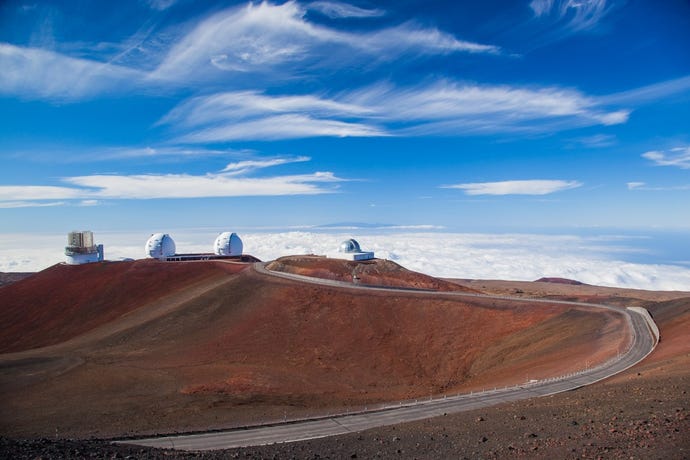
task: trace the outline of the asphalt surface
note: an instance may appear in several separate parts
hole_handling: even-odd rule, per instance
[[[626,316],[633,338],[631,346],[626,352],[602,365],[574,374],[491,391],[436,398],[409,404],[397,404],[381,409],[351,414],[225,431],[197,434],[166,436],[134,440],[117,441],[123,443],[195,451],[233,448],[296,441],[356,432],[376,427],[408,422],[496,405],[501,403],[554,394],[575,389],[610,377],[638,363],[652,352],[659,340],[648,321],[652,319],[638,311],[602,305],[576,302],[518,298],[449,292],[441,293],[455,297],[476,297],[513,300],[523,302],[575,305],[600,308],[618,311]],[[410,290],[367,286],[268,271],[263,264],[255,264],[254,269],[262,274],[314,284],[352,289],[377,290],[410,294]],[[418,295],[439,296],[438,292],[413,290]]]

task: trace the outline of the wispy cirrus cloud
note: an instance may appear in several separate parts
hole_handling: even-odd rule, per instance
[[[254,91],[234,91],[193,98],[180,104],[160,120],[158,124],[174,125],[176,131],[186,131],[177,141],[189,143],[221,142],[235,140],[271,140],[326,136],[333,137],[366,137],[387,135],[386,131],[363,119],[363,117],[376,115],[373,109],[341,101],[310,95],[277,95],[271,96]]]
[[[677,147],[666,151],[648,151],[641,156],[651,161],[658,166],[671,166],[683,169],[690,169],[690,146],[685,146],[681,147]]]
[[[264,1],[229,8],[215,13],[187,27],[160,31],[148,26],[123,43],[110,43],[102,50],[103,43],[80,44],[70,55],[52,50],[0,43],[0,93],[69,101],[111,92],[182,87],[205,81],[227,81],[228,72],[237,73],[251,83],[258,76],[274,80],[289,79],[296,71],[301,76],[323,68],[337,70],[357,62],[370,66],[409,57],[455,53],[499,53],[498,47],[463,40],[432,27],[424,27],[413,22],[355,32],[310,22],[307,16],[309,7],[292,0],[279,5]],[[343,3],[316,1],[311,8],[333,16],[361,18],[379,15],[380,10],[368,10]],[[165,9],[175,4],[174,0],[152,0],[147,3],[154,9]],[[61,49],[70,50],[72,45],[63,42]]]
[[[608,104],[633,104],[638,105],[670,98],[683,94],[690,95],[690,75],[682,77],[659,82],[630,90],[602,97],[602,102]]]
[[[79,99],[105,93],[119,93],[133,87],[144,79],[145,73],[135,69],[87,59],[75,58],[51,51],[17,46],[0,42],[0,93],[18,95],[25,97],[64,100]]]
[[[80,200],[82,204],[98,205],[96,200],[117,199],[151,199],[262,196],[305,195],[332,193],[336,191],[335,184],[345,181],[331,172],[317,172],[304,174],[252,177],[246,176],[255,170],[294,162],[308,161],[307,157],[293,157],[231,163],[221,172],[200,175],[184,174],[138,174],[134,175],[100,174],[66,177],[60,180],[64,185],[0,185],[0,207],[18,207],[26,205],[43,206],[56,205],[55,200]]]
[[[598,99],[573,90],[554,87],[525,87],[502,85],[483,85],[442,80],[417,86],[403,88],[384,83],[375,84],[362,89],[339,93],[331,98],[320,95],[270,95],[251,91],[229,92],[193,98],[180,104],[160,120],[159,124],[168,125],[179,134],[178,141],[191,143],[218,142],[237,140],[286,139],[322,136],[343,137],[396,136],[478,134],[524,131],[535,132],[552,131],[592,125],[612,125],[626,122],[630,110],[602,105]]]
[[[153,145],[155,146],[137,147],[114,147],[99,149],[99,154],[94,156],[92,154],[87,157],[95,161],[115,159],[142,158],[167,158],[165,157],[190,158],[245,155],[251,152],[247,150],[219,149],[198,148],[174,145]],[[79,161],[83,161],[78,154]]]
[[[0,202],[8,203],[47,200],[79,199],[84,197],[83,193],[88,192],[86,191],[68,187],[58,186],[32,185],[0,185]]]
[[[627,185],[628,189],[631,190],[641,189],[645,188],[646,184],[645,182],[639,182],[635,181],[637,182],[628,182]]]
[[[308,9],[317,11],[333,19],[342,18],[365,18],[382,16],[386,14],[385,10],[377,9],[367,9],[340,2],[328,1],[315,1],[307,4]]]
[[[54,163],[73,164],[95,163],[116,160],[145,159],[160,162],[172,162],[193,161],[198,159],[214,157],[243,158],[254,156],[258,153],[250,149],[212,149],[199,146],[187,146],[160,144],[154,144],[147,146],[96,146],[87,148],[75,146],[54,147],[50,145],[38,145],[28,149],[18,149],[4,152],[13,158],[29,159],[33,161],[50,161]]]
[[[95,175],[64,178],[64,181],[78,187],[79,194],[84,198],[113,199],[149,199],[260,196],[305,195],[331,193],[335,190],[325,188],[321,184],[341,182],[342,180],[330,172],[318,172],[310,174],[254,178],[242,177],[220,173],[203,175],[175,174],[154,175],[150,174],[120,176],[116,175]]]
[[[613,2],[609,0],[532,0],[530,7],[537,18],[547,19],[555,22],[573,31],[578,31],[592,29],[611,11]]]
[[[62,206],[66,204],[64,201],[53,202],[31,201],[0,201],[0,209],[30,208],[39,207],[49,207]]]
[[[651,186],[644,182],[628,182],[627,185],[628,190],[651,191],[681,191],[690,190],[690,184],[686,185],[668,186]]]
[[[577,181],[555,180],[513,180],[509,181],[488,182],[480,183],[466,183],[443,186],[442,188],[458,189],[464,190],[467,195],[545,195],[582,186],[583,184]]]
[[[264,116],[290,114],[303,114],[315,117],[362,117],[369,114],[374,115],[374,109],[354,104],[321,97],[317,95],[269,95],[254,91],[230,91],[211,95],[193,98],[183,102],[162,118],[159,124],[175,124],[186,127],[202,126],[227,121],[236,121]]]
[[[160,11],[166,10],[167,9],[174,5],[177,1],[178,0],[146,0],[146,2],[149,6],[151,8]]]
[[[375,137],[386,136],[386,132],[370,125],[336,120],[320,119],[298,114],[286,114],[245,121],[238,123],[228,123],[217,126],[202,129],[180,137],[177,141],[188,143],[209,143],[239,140],[268,140],[291,139],[315,137]]]
[[[306,162],[311,160],[311,157],[302,156],[291,158],[276,158],[260,160],[245,160],[228,164],[222,171],[225,173],[235,175],[245,174],[251,171],[258,169],[299,162]]]
[[[375,108],[390,120],[405,123],[412,122],[407,130],[411,134],[458,132],[491,132],[510,131],[520,128],[530,128],[538,131],[541,122],[548,120],[566,120],[566,126],[585,125],[612,125],[627,122],[629,110],[619,108],[609,109],[600,104],[597,98],[584,95],[576,90],[554,87],[527,87],[504,85],[484,85],[473,83],[460,83],[447,80],[442,80],[429,84],[408,88],[398,88],[385,84],[379,84],[351,94],[345,100],[356,105]]]
[[[410,22],[387,28],[365,32],[349,32],[309,22],[306,17],[307,8],[294,1],[276,5],[264,1],[258,4],[250,3],[246,6],[227,9],[208,17],[172,46],[152,76],[159,79],[187,80],[212,78],[220,72],[273,72],[278,68],[288,69],[297,65],[302,72],[311,67],[340,67],[345,63],[361,60],[371,63],[372,59],[387,61],[406,55],[444,54],[458,52],[481,53],[496,53],[500,50],[495,46],[465,41],[434,28],[425,28]],[[332,13],[360,17],[366,10],[329,3],[317,2],[315,7]]]
[[[597,134],[595,135],[582,137],[570,140],[571,145],[575,145],[582,146],[588,148],[603,148],[612,146],[616,145],[617,141],[616,136],[612,135],[604,134]]]

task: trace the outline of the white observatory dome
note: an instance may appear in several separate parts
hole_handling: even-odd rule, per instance
[[[156,233],[151,235],[151,236],[146,243],[145,250],[147,257],[151,258],[162,259],[174,255],[176,251],[176,247],[173,239],[168,234],[160,233]]]
[[[339,247],[338,252],[343,253],[358,253],[362,252],[359,243],[354,239],[349,239],[342,242]]]
[[[222,232],[216,239],[214,243],[214,252],[216,255],[227,256],[238,256],[242,255],[243,247],[242,241],[236,233],[226,232]]]

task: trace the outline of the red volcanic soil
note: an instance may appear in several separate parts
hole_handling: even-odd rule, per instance
[[[655,303],[647,306],[650,313],[660,329],[661,341],[653,353],[638,367],[638,371],[646,372],[653,371],[657,375],[690,374],[690,296],[688,297]]]
[[[25,305],[32,310],[13,322],[14,347],[23,349],[55,343],[42,349],[0,355],[0,433],[13,436],[54,436],[57,427],[61,436],[108,436],[216,428],[353,409],[370,404],[495,385],[523,382],[525,378],[545,377],[579,369],[587,359],[592,364],[607,359],[628,341],[621,332],[622,316],[584,308],[473,298],[460,299],[442,294],[368,292],[313,285],[262,275],[225,262],[161,263],[152,261],[117,264],[95,264],[76,267],[57,267],[0,291],[14,306]],[[52,314],[41,314],[40,300]],[[99,285],[93,290],[86,280]],[[23,340],[21,330],[32,338]]]
[[[0,339],[0,352],[4,353],[56,344],[112,321],[125,314],[165,295],[187,289],[195,284],[221,278],[246,268],[248,264],[234,264],[217,262],[197,263],[166,263],[155,260],[141,260],[129,262],[106,262],[82,265],[72,265],[58,264],[13,284],[0,288],[2,303],[0,310],[0,324],[4,325]]]
[[[575,285],[583,285],[584,283],[574,280],[564,278],[550,277],[544,277],[534,281],[537,282],[544,282],[560,284]]]
[[[406,269],[398,264],[389,260],[379,259],[374,259],[363,261],[353,261],[341,259],[306,255],[308,256],[290,256],[282,257],[268,264],[267,269],[274,271],[296,274],[324,279],[348,282],[355,282],[363,285],[395,287],[430,290],[479,292],[456,284]]]
[[[0,356],[0,434],[8,436],[102,436],[229,426],[244,422],[313,414],[322,407],[367,401],[379,393],[428,395],[428,388],[468,388],[490,375],[507,378],[511,364],[515,378],[524,379],[524,371],[543,365],[551,372],[559,366],[579,362],[594,352],[621,343],[609,329],[620,328],[616,318],[581,309],[503,302],[426,301],[418,293],[392,296],[354,293],[343,289],[315,287],[271,278],[246,270],[215,283],[195,283],[192,295],[187,288],[164,297],[73,340],[53,347]],[[502,294],[592,300],[610,304],[647,306],[659,326],[663,340],[644,362],[613,378],[575,391],[416,422],[316,440],[208,453],[184,453],[103,443],[99,441],[41,440],[20,441],[0,438],[0,457],[15,458],[133,457],[138,458],[529,458],[688,458],[690,421],[690,293],[641,291],[547,283],[487,281],[461,281],[465,286]]]

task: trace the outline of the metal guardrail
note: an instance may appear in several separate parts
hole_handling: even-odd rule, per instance
[[[659,329],[648,310],[644,308],[640,307],[627,307],[628,310],[634,311],[640,314],[644,317],[646,321],[648,326],[655,337],[657,345],[660,340],[661,340],[660,333]]]

